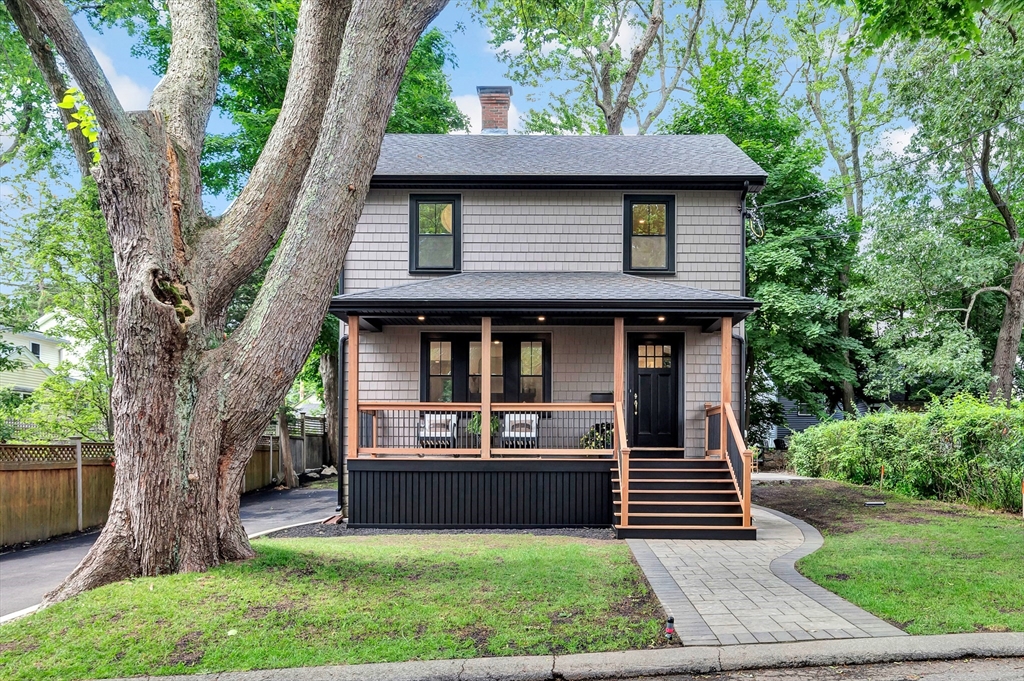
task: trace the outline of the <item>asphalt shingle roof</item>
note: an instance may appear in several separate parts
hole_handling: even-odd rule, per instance
[[[583,176],[592,177],[711,178],[760,179],[767,174],[724,135],[578,136],[514,135],[455,135],[389,134],[384,139],[374,177],[410,176],[433,177],[474,176],[560,177]]]
[[[473,272],[427,279],[397,286],[338,296],[333,299],[332,309],[354,309],[366,305],[459,303],[535,303],[548,304],[572,302],[594,304],[631,304],[638,305],[674,303],[678,304],[719,305],[753,310],[758,304],[751,299],[628,274],[608,272]]]

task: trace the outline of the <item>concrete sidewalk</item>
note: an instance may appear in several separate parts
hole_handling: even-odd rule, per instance
[[[163,681],[527,681],[610,679],[664,676],[674,674],[705,674],[723,671],[866,664],[889,662],[956,659],[966,657],[1024,657],[1024,633],[997,633],[816,641],[712,647],[686,647],[574,655],[492,658],[282,669],[182,676],[145,677]]]
[[[79,564],[99,535],[98,531],[62,539],[56,539],[24,550],[14,551],[0,556],[0,617],[39,604],[44,594],[57,586]],[[334,513],[337,502],[337,491],[328,489],[299,489],[290,490],[269,490],[242,496],[240,513],[244,527],[250,535],[279,527],[326,518]]]

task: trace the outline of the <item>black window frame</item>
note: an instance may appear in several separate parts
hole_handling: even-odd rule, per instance
[[[461,272],[461,194],[410,194],[409,199],[409,273],[414,274],[452,274]],[[452,227],[453,249],[452,267],[419,267],[419,234],[418,227],[419,207],[420,203],[453,203]]]
[[[624,195],[623,204],[623,272],[631,274],[675,274],[676,247],[675,234],[676,211],[675,206],[675,195]],[[631,262],[632,248],[632,213],[634,204],[666,204],[666,266],[657,268],[633,267]]]
[[[471,341],[481,341],[481,335],[470,333],[446,333],[426,332],[421,334],[420,349],[420,397],[422,402],[429,403],[429,347],[431,341],[447,341],[452,343],[452,376],[453,382],[452,401],[456,403],[469,403],[469,345]],[[520,403],[518,399],[520,391],[520,352],[518,344],[524,341],[539,341],[543,343],[542,350],[543,392],[542,403],[550,403],[552,398],[552,376],[551,333],[500,333],[492,335],[492,340],[500,340],[503,344],[503,362],[505,397],[499,402]],[[516,343],[517,349],[515,353],[508,352],[511,343]],[[435,403],[430,404],[446,404],[442,402]]]
[[[30,351],[37,359],[41,359],[41,343],[31,342],[30,345]]]

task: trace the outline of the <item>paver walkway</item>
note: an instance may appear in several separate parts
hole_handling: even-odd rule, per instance
[[[758,528],[756,541],[722,540],[658,540],[628,539],[628,543],[666,611],[675,618],[675,626],[684,645],[728,645],[822,639],[904,636],[904,632],[800,576],[793,565],[795,561],[821,547],[821,535],[806,523],[770,510],[753,507],[754,524]]]

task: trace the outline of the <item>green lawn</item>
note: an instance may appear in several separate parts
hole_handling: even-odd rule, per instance
[[[371,662],[616,650],[660,645],[661,610],[624,543],[526,535],[428,535],[424,534],[315,539],[261,539],[253,542],[259,554],[254,560],[220,567],[207,573],[138,579],[112,584],[0,628],[0,679],[94,678]]]
[[[1019,516],[971,510],[963,506],[916,500],[890,493],[880,494],[875,489],[829,481],[817,481],[775,489],[756,489],[754,501],[802,518],[823,531],[825,546],[797,563],[800,572],[820,585],[913,634],[929,634],[986,631],[1024,631],[1024,522]],[[887,506],[879,508],[864,507],[864,500],[884,499]]]

